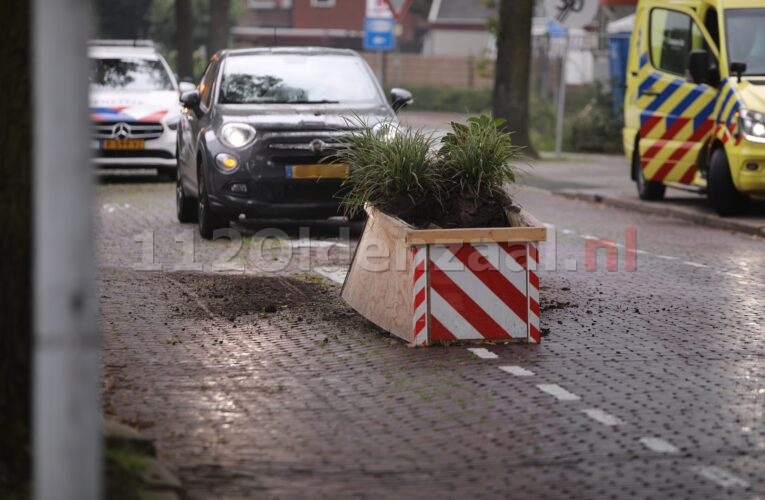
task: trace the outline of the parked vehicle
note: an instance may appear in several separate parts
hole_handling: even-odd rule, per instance
[[[166,176],[175,178],[176,160],[176,133],[181,107],[178,102],[180,89],[190,90],[195,86],[183,83],[180,88],[168,64],[150,41],[112,40],[96,40],[90,42],[88,53],[91,61],[90,88],[90,113],[93,124],[93,160],[99,167],[153,167]]]
[[[228,227],[230,221],[240,218],[268,218],[321,219],[339,215],[338,191],[349,172],[349,166],[320,161],[339,147],[350,128],[348,117],[360,117],[371,125],[396,122],[395,110],[411,102],[411,94],[401,89],[393,89],[389,103],[368,65],[356,52],[346,49],[309,48],[268,48],[223,50],[212,57],[197,89],[182,95],[183,110],[178,138],[177,216],[180,222],[198,222],[201,237],[212,238],[215,230]]]
[[[743,211],[749,198],[765,198],[765,0],[642,0],[638,4],[629,57],[625,103],[624,149],[632,165],[631,174],[642,200],[657,200],[663,198],[667,186],[684,188],[707,194],[714,209],[723,217]]]

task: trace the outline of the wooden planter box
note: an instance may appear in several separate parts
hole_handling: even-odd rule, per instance
[[[417,230],[401,220],[369,207],[367,211],[369,217],[342,289],[342,297],[355,310],[380,327],[415,345],[422,346],[459,340],[511,341],[537,343],[541,342],[539,326],[539,280],[537,272],[538,257],[537,242],[546,240],[546,229],[527,213],[507,214],[514,227]]]

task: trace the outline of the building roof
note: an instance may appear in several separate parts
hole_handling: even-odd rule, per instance
[[[491,16],[496,15],[496,9],[484,6],[479,0],[433,0],[428,18],[429,22],[433,24],[457,24],[461,25],[472,24],[479,24],[484,25]]]

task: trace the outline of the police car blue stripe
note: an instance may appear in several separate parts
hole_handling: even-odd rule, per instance
[[[99,107],[91,107],[90,110],[90,114],[95,115],[100,119],[106,121],[136,121],[136,118],[130,115],[121,112],[116,109],[111,108]]]
[[[648,60],[648,55],[647,53],[643,53],[640,58],[640,67],[641,69],[647,64]]]

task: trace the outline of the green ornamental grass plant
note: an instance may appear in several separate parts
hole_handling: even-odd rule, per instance
[[[342,194],[344,212],[350,217],[356,217],[368,203],[383,211],[396,216],[416,226],[464,227],[507,226],[504,210],[512,205],[503,188],[505,184],[515,182],[518,170],[512,163],[520,158],[519,148],[513,145],[509,134],[501,129],[505,121],[483,115],[469,119],[465,124],[451,122],[451,130],[438,142],[432,135],[416,129],[400,128],[391,122],[370,127],[357,117],[347,119],[356,131],[347,137],[347,147],[338,150],[329,160],[349,164],[351,169]]]

